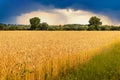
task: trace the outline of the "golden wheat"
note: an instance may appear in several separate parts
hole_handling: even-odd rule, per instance
[[[9,31],[1,31],[0,34],[0,80],[53,80],[59,75],[67,74],[67,73],[69,70],[75,68],[77,64],[78,65],[82,63],[91,57],[93,52],[90,52],[90,50],[95,50],[104,46],[108,44],[114,39],[116,39],[119,35],[120,37],[120,32],[106,32],[108,31],[102,32],[95,32],[97,31],[92,32],[82,31],[84,32],[75,31],[77,32],[72,31],[68,32],[70,31],[45,31],[39,32],[41,31],[13,31],[15,32]]]

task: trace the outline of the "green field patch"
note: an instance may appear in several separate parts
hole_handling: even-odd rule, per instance
[[[93,58],[83,65],[81,65],[75,70],[71,72],[67,75],[62,77],[59,77],[59,80],[120,80],[120,43],[116,43],[114,44],[110,47],[108,48],[104,48],[101,52],[100,50],[99,55],[94,56]]]

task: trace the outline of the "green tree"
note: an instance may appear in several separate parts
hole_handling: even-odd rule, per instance
[[[30,20],[31,28],[29,29],[34,30],[40,25],[40,19],[37,17],[32,18]]]
[[[99,30],[99,26],[102,25],[102,21],[101,23],[100,18],[98,18],[95,16],[94,16],[90,18],[89,23],[89,28],[92,29]]]
[[[40,30],[47,30],[49,26],[46,22],[44,22],[40,24],[39,27]]]
[[[4,24],[0,23],[0,30],[3,30],[6,26],[6,24]]]

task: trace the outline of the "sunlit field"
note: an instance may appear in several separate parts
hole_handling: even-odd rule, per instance
[[[66,75],[71,70],[78,68],[76,67],[84,63],[90,59],[91,57],[95,55],[94,53],[104,47],[110,44],[118,38],[119,38],[120,34],[120,32],[114,31],[103,31],[105,32],[99,31],[0,31],[0,80],[57,80],[55,79],[59,76]]]

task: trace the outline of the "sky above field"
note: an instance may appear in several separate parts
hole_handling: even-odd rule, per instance
[[[41,22],[46,22],[51,25],[62,24],[88,24],[88,21],[91,16],[98,16],[103,22],[103,24],[118,25],[120,24],[120,0],[0,0],[0,23],[4,23],[21,24],[29,24],[29,19],[33,17],[39,17],[41,20]]]

